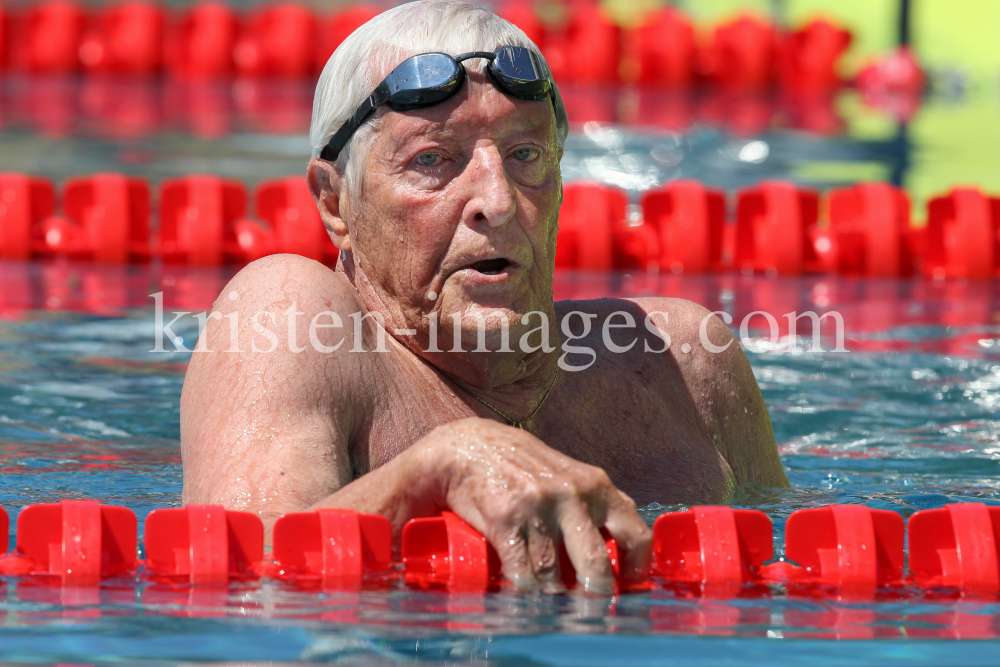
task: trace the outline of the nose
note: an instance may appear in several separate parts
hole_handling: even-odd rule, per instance
[[[473,226],[485,222],[491,227],[498,227],[510,221],[516,212],[516,202],[513,190],[513,185],[506,172],[503,158],[495,146],[484,146],[476,149],[466,172],[470,194],[463,217],[468,225]]]

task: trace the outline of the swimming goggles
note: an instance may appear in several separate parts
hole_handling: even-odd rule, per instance
[[[387,76],[370,96],[331,138],[320,154],[320,159],[334,162],[343,148],[372,112],[384,104],[394,111],[403,111],[424,108],[444,102],[459,91],[467,76],[466,69],[459,63],[472,58],[483,58],[490,61],[486,70],[494,85],[506,94],[522,99],[540,101],[552,95],[553,85],[544,67],[535,53],[524,47],[502,46],[494,52],[469,52],[454,57],[443,53],[429,53],[416,55],[404,61]]]

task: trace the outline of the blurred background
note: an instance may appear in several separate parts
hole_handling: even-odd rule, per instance
[[[562,166],[565,182],[602,185],[608,220],[592,221],[591,205],[568,204],[562,219],[569,229],[609,228],[616,259],[581,264],[582,241],[564,234],[561,267],[661,270],[667,240],[655,242],[628,231],[643,225],[645,193],[688,178],[723,195],[723,248],[702,264],[757,271],[778,270],[772,262],[741,261],[736,235],[740,190],[777,180],[818,201],[815,212],[794,213],[794,224],[809,232],[804,260],[789,272],[836,270],[847,237],[823,236],[831,221],[826,192],[861,182],[890,183],[904,196],[897,237],[925,227],[930,199],[967,185],[980,192],[976,206],[990,208],[989,191],[1000,191],[1000,171],[992,164],[1000,146],[1000,50],[992,45],[1000,26],[1000,5],[990,0],[605,0],[512,0],[485,4],[522,27],[544,50],[566,101],[573,129]],[[119,222],[135,247],[116,262],[163,256],[182,263],[244,262],[270,252],[297,249],[280,240],[316,225],[300,183],[262,203],[261,188],[303,173],[309,154],[307,136],[315,79],[330,53],[357,26],[394,3],[279,2],[7,1],[0,5],[0,171],[48,178],[53,194],[25,194],[34,207],[19,224],[0,212],[0,227],[23,241],[0,240],[0,257],[109,257],[83,238],[108,234],[93,201],[94,183],[80,185],[84,202],[69,208],[68,180],[108,172],[142,178],[147,190]],[[197,174],[236,180],[244,190],[220,216],[218,253],[199,261],[188,247],[175,251],[186,222],[164,222],[192,207],[190,182],[180,184],[179,204],[169,207],[160,189],[164,181]],[[944,231],[906,239],[907,261],[887,273],[957,277],[997,275],[1000,250],[991,251],[989,271],[966,270],[947,257],[926,261],[928,244],[944,244]],[[988,213],[973,244],[989,245],[1000,218]],[[862,215],[846,225],[853,233],[871,223]],[[690,271],[691,262],[670,261],[677,270]],[[316,259],[334,255],[327,244]]]

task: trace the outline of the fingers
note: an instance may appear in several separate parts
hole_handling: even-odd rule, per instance
[[[652,550],[652,531],[636,511],[636,504],[628,495],[616,489],[612,489],[609,497],[606,517],[604,527],[616,541],[619,548],[620,559],[619,568],[621,578],[625,583],[643,580],[648,574]]]
[[[612,593],[614,584],[613,572],[607,552],[606,544],[591,515],[591,509],[580,498],[567,500],[559,508],[559,523],[567,553],[576,571],[578,585],[586,591],[606,595]]]
[[[536,580],[545,593],[563,592],[564,588],[562,583],[559,563],[558,540],[559,527],[554,517],[550,511],[530,518],[527,528],[528,542],[528,551],[533,572]]]
[[[529,552],[525,531],[519,527],[515,527],[500,534],[498,539],[491,541],[501,562],[501,568],[504,576],[518,588],[527,589],[534,589],[539,586],[532,567],[532,559]]]

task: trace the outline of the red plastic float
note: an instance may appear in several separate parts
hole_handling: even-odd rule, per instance
[[[317,32],[316,20],[307,6],[291,2],[282,2],[263,6],[246,19],[243,30],[236,44],[233,56],[238,74],[257,77],[267,76],[285,78],[301,78],[311,75],[314,69]]]
[[[86,19],[83,8],[77,3],[69,0],[49,0],[29,7],[23,16],[11,29],[13,64],[33,73],[58,74],[68,74],[80,70],[79,51]]]
[[[165,23],[165,12],[161,6],[145,0],[131,0],[103,8],[93,22],[96,28],[85,33],[80,46],[79,54],[84,69],[90,71],[143,76],[151,76],[159,73],[163,63],[163,43]]]
[[[159,250],[165,261],[199,265],[218,265],[225,261],[227,251],[239,255],[239,248],[231,225],[245,214],[246,192],[242,182],[210,176],[189,176],[181,178],[164,180],[161,185],[160,207]]]
[[[761,565],[773,556],[771,520],[762,512],[755,510],[734,509],[727,506],[694,506],[691,510],[661,515],[654,523],[654,547],[653,556],[655,571],[667,581],[692,584],[702,584],[715,590],[750,583],[761,583]]]
[[[10,38],[10,16],[4,6],[0,5],[0,71],[5,70],[9,64]]]
[[[909,520],[909,565],[915,581],[920,587],[931,588],[945,587],[959,589],[963,595],[975,597],[984,596],[996,596],[1000,591],[1000,569],[998,565],[997,531],[1000,526],[1000,507],[991,507],[978,503],[963,503],[915,513]]]
[[[0,259],[28,259],[31,255],[32,247],[32,231],[41,220],[53,213],[55,200],[55,193],[52,185],[47,179],[32,177],[14,173],[0,173]]]
[[[467,592],[482,592],[487,590],[500,575],[500,564],[498,556],[483,536],[452,512],[443,512],[441,516],[413,519],[404,526],[402,537],[402,558],[406,568],[405,579],[408,585],[424,588],[445,587],[452,591]]]
[[[944,196],[931,199],[928,204],[928,218],[926,232],[926,251],[923,267],[924,274],[936,278],[957,278],[982,280],[1000,276],[1000,198],[987,197],[977,188],[956,188]]]
[[[132,511],[123,507],[102,505],[95,501],[64,500],[59,503],[28,506],[18,516],[15,552],[0,561],[0,574],[45,575],[59,577],[64,585],[84,586],[97,584],[101,579],[131,572],[136,568],[136,518]]]
[[[619,80],[620,30],[605,14],[597,3],[583,3],[574,8],[564,29],[547,31],[544,39],[543,52],[555,79],[561,82],[581,84],[613,84]]]
[[[380,10],[376,7],[366,4],[354,4],[347,6],[334,14],[326,20],[320,20],[319,24],[317,44],[315,54],[315,70],[321,72],[329,58],[344,40],[357,29],[379,14]]]
[[[324,588],[359,588],[365,575],[384,572],[390,567],[392,552],[392,533],[390,521],[382,515],[363,514],[351,510],[321,509],[313,512],[285,514],[275,522],[273,534],[275,570],[280,578],[300,581],[320,580]]]
[[[628,213],[629,207],[627,195],[619,189],[595,183],[578,182],[565,187],[563,203],[560,212],[556,262],[556,267],[596,270],[639,268],[645,270],[650,261],[655,261],[658,243],[655,230],[649,225],[630,226]]]
[[[322,221],[305,179],[300,176],[291,176],[285,178],[260,182],[256,188],[255,207],[257,216],[269,224],[272,234],[272,252],[294,253],[319,261],[335,262],[338,254]],[[237,239],[243,247],[238,231]]]
[[[738,196],[736,240],[734,256],[734,268],[743,271],[754,271],[780,275],[799,275],[807,271],[818,269],[819,259],[810,234],[818,219],[818,195],[814,190],[800,189],[790,182],[778,181],[766,181],[753,188],[741,191]]]
[[[819,586],[835,588],[848,597],[863,597],[871,595],[879,587],[902,584],[904,557],[904,522],[901,516],[893,511],[872,509],[861,505],[833,505],[820,508],[798,510],[789,517],[785,531],[785,555],[800,566],[796,567],[785,561],[766,566],[764,576],[770,580],[810,587]]]
[[[710,79],[727,86],[738,88],[763,88],[773,81],[778,37],[776,31],[772,25],[757,17],[750,15],[744,15],[715,29],[709,47],[703,52],[701,68]]]
[[[672,7],[667,7],[652,14],[642,26],[627,36],[638,70],[631,78],[641,84],[674,87],[686,87],[693,83],[697,50],[694,28],[686,16]]]
[[[777,60],[777,73],[779,82],[785,87],[801,90],[822,90],[832,88],[839,84],[838,64],[841,57],[852,41],[852,33],[824,20],[815,20],[800,29],[786,36],[781,43]]]
[[[182,508],[154,510],[147,516],[145,527],[146,568],[155,576],[184,578],[195,584],[225,584],[232,578],[256,577],[255,568],[263,558],[264,527],[259,517],[252,513],[228,511],[217,505],[188,505]]]
[[[36,230],[35,249],[44,254],[64,255],[106,263],[124,263],[134,260],[148,259],[150,255],[149,240],[150,191],[145,180],[112,173],[69,179],[63,185],[63,217],[51,217],[43,221]]]
[[[725,226],[725,195],[720,191],[707,188],[694,180],[677,180],[659,189],[648,192],[642,200],[644,223],[656,231],[659,241],[658,265],[661,271],[700,273],[721,270],[723,260],[723,238]]]
[[[828,192],[830,235],[826,242],[817,239],[815,244],[818,254],[832,254],[833,268],[843,274],[890,277],[912,275],[914,267],[914,234],[910,224],[910,199],[904,190],[887,183],[862,183],[851,187],[834,189]]]
[[[170,32],[167,40],[165,53],[167,69],[173,75],[188,79],[209,79],[230,76],[234,73],[233,53],[239,31],[238,19],[232,7],[227,4],[213,0],[203,0],[192,5],[185,11]]]

